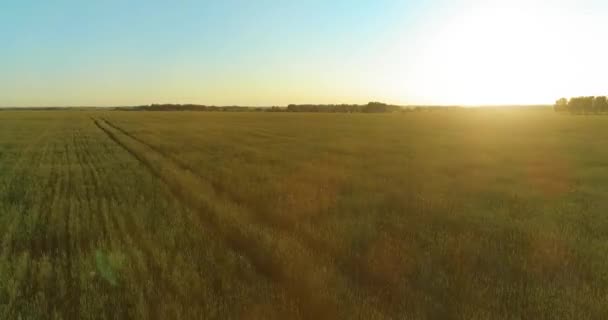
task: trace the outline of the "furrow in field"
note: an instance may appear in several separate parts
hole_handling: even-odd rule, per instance
[[[45,235],[45,250],[49,258],[52,271],[52,276],[48,281],[48,292],[54,292],[50,297],[50,304],[55,306],[59,309],[64,309],[68,302],[68,294],[71,287],[69,283],[71,271],[69,266],[72,258],[70,250],[69,230],[67,230],[68,223],[69,207],[68,199],[71,192],[70,187],[71,180],[70,165],[70,157],[69,153],[72,151],[69,145],[70,141],[63,135],[67,134],[62,130],[58,130],[56,138],[59,140],[54,158],[56,158],[53,166],[58,178],[49,193],[47,203],[45,210],[45,225],[41,227],[46,230]]]
[[[53,291],[56,287],[56,280],[52,267],[58,259],[55,251],[47,245],[46,239],[48,231],[48,224],[49,208],[55,196],[57,176],[55,150],[55,145],[52,140],[52,136],[46,138],[46,144],[42,150],[43,154],[39,166],[35,171],[36,175],[35,187],[31,187],[37,190],[37,199],[33,202],[37,204],[31,211],[33,215],[31,222],[31,227],[32,231],[29,237],[29,243],[24,246],[23,250],[29,252],[31,259],[31,272],[29,276],[30,287],[24,299],[31,301],[35,299],[37,293]],[[50,303],[42,305],[37,308],[50,313],[50,306],[56,302],[55,296],[51,296],[47,299],[42,300]],[[40,274],[46,275],[40,278]]]
[[[95,244],[101,242],[114,241],[116,245],[124,244],[124,238],[122,233],[113,234],[112,230],[117,229],[119,225],[113,212],[112,206],[119,201],[118,191],[114,191],[119,187],[113,184],[102,185],[103,177],[99,166],[102,162],[101,153],[92,154],[91,150],[93,146],[88,140],[88,136],[80,129],[75,140],[78,151],[84,189],[84,201],[89,208],[87,220],[89,221],[89,229],[87,233],[90,237],[93,234],[92,238],[87,241],[85,248],[90,251],[92,250]]]
[[[296,237],[304,245],[310,249],[321,255],[329,261],[332,260],[332,256],[333,252],[329,252],[330,248],[326,244],[304,231],[297,229],[295,225],[288,221],[273,218],[264,213],[253,211],[249,208],[244,206],[237,195],[231,192],[220,183],[206,178],[190,165],[177,157],[123,129],[119,126],[104,118],[100,118],[101,121],[114,129],[151,149],[166,158],[181,169],[187,171],[190,175],[194,175],[203,183],[210,186],[214,194],[223,198],[227,201],[231,202],[240,207],[242,211],[246,211],[249,216],[254,219],[253,223],[263,223],[282,233],[288,234],[289,237]]]
[[[325,318],[340,318],[338,303],[363,311],[357,304],[358,299],[335,292],[336,288],[342,286],[345,280],[333,266],[317,259],[309,248],[294,238],[269,226],[257,224],[246,209],[223,197],[217,195],[211,186],[205,183],[188,169],[183,168],[155,150],[102,121],[94,120],[95,124],[113,140],[137,159],[157,177],[165,182],[176,196],[199,213],[205,224],[213,225],[229,246],[246,256],[257,269],[261,273],[280,283],[298,301],[306,317]],[[379,312],[368,308],[364,311],[379,317]]]
[[[81,205],[84,201],[89,209],[87,219],[88,223],[88,229],[85,233],[87,237],[92,237],[80,245],[82,253],[90,257],[95,257],[99,254],[106,255],[111,251],[124,253],[132,261],[138,261],[137,253],[141,248],[139,243],[133,240],[139,232],[131,232],[125,227],[124,216],[120,214],[119,206],[125,199],[121,192],[121,183],[108,180],[115,172],[106,171],[102,164],[106,161],[115,161],[113,152],[97,152],[95,148],[105,143],[96,141],[92,143],[89,136],[90,132],[80,128],[74,137],[74,143],[79,163],[80,181],[81,190],[79,190]],[[111,317],[121,315],[120,317],[127,317],[127,312],[131,308],[128,304],[129,300],[122,299],[116,301],[115,309],[106,316]],[[131,273],[131,285],[141,286],[147,280],[143,277],[148,273],[147,269],[138,268]],[[79,279],[82,287],[91,286],[91,276]],[[112,289],[117,294],[125,294],[125,288],[116,287]],[[98,129],[93,126],[95,134]],[[102,138],[107,139],[102,133]]]
[[[13,238],[17,230],[20,219],[27,209],[24,203],[20,203],[13,198],[12,194],[27,171],[30,153],[40,147],[43,135],[45,134],[41,134],[29,144],[27,144],[19,154],[18,158],[7,171],[9,174],[4,177],[0,188],[2,191],[2,204],[5,210],[0,214],[8,215],[7,222],[0,226],[0,230],[2,233],[2,246],[0,249],[0,254],[1,260],[6,261],[11,254],[14,240]],[[33,190],[26,188],[22,195],[25,199],[29,198]]]
[[[107,216],[108,212],[111,210],[110,205],[113,201],[117,201],[117,199],[105,198],[98,196],[96,196],[95,204],[96,210],[89,213],[93,216],[91,220],[94,224],[90,227],[95,230],[98,235],[96,238],[97,241],[106,242],[110,240],[109,234],[111,233],[111,222],[108,221]]]
[[[159,153],[166,157],[170,157],[169,158],[174,161],[178,160],[165,153],[161,149],[157,148],[134,136],[125,131],[121,128],[115,125],[103,118],[99,119],[109,126],[117,130],[121,133],[128,136],[128,137],[132,138],[138,142]],[[191,171],[189,172],[193,174],[197,174],[192,170],[180,162],[176,162],[180,167],[181,169]],[[158,179],[159,175],[150,168],[148,167]],[[173,257],[178,254],[176,251],[173,251]],[[170,274],[174,271],[171,268],[168,273]],[[139,234],[131,232],[130,234]],[[176,266],[173,263],[172,266]],[[171,192],[175,193],[174,190]],[[140,162],[142,161],[138,159]]]
[[[11,175],[4,187],[7,192],[8,198],[3,199],[6,214],[10,214],[12,218],[5,229],[2,247],[0,270],[5,279],[11,279],[10,283],[0,283],[0,294],[7,293],[5,301],[0,301],[0,308],[4,303],[4,307],[0,309],[5,318],[12,318],[24,311],[23,305],[17,301],[31,298],[36,284],[30,280],[35,273],[31,248],[35,234],[35,226],[39,215],[35,205],[45,190],[39,185],[34,188],[28,188],[37,177],[42,163],[45,159],[48,150],[44,140],[47,134],[46,130],[28,145],[11,171]]]
[[[245,285],[244,290],[231,288],[225,292],[221,292],[224,283],[239,282],[237,279],[252,281],[252,267],[242,255],[226,244],[216,230],[202,223],[200,218],[174,194],[169,185],[146,170],[136,176],[133,164],[124,160],[124,155],[131,155],[122,149],[118,153],[116,149],[109,150],[106,145],[101,147],[109,152],[102,153],[106,161],[123,165],[128,162],[129,173],[134,175],[121,178],[133,182],[144,183],[145,187],[140,189],[150,200],[145,211],[132,210],[119,216],[125,235],[140,238],[131,246],[142,249],[141,258],[145,260],[143,264],[150,270],[138,274],[154,275],[153,283],[156,291],[168,292],[159,297],[153,294],[146,298],[150,302],[150,314],[156,314],[155,307],[163,309],[173,301],[196,308],[209,308],[199,304],[196,298],[206,295],[205,290],[216,292],[218,302],[205,304],[210,306],[217,305],[219,301],[230,301],[235,296],[241,296],[253,288]],[[227,265],[223,259],[234,259],[236,256],[243,269],[233,273],[230,280],[223,280],[221,275],[211,283],[205,284],[210,274],[219,274],[226,270],[220,265]],[[274,297],[289,297],[284,294],[285,289],[265,278],[255,280],[255,286],[266,295]],[[141,206],[140,200],[127,195],[123,191],[121,202],[129,202],[133,205]],[[105,137],[104,141],[110,142],[117,148],[122,148],[106,136],[103,130],[97,131]],[[201,280],[184,285],[182,277]],[[289,312],[281,305],[275,312]],[[251,298],[242,299],[238,302],[248,304]],[[196,274],[184,275],[186,270],[193,270]],[[227,313],[237,312],[240,308],[236,307]],[[109,182],[115,178],[108,176],[105,181]],[[170,197],[160,197],[160,193]],[[107,185],[120,185],[116,182]],[[291,306],[295,304],[288,298]],[[221,255],[219,260],[216,255]],[[118,159],[114,156],[123,157]],[[222,261],[219,265],[217,261]]]
[[[112,242],[114,246],[126,245],[132,241],[126,239],[132,236],[128,231],[124,230],[123,226],[122,217],[117,216],[114,206],[121,202],[122,198],[119,188],[120,185],[115,183],[109,183],[108,178],[116,173],[107,171],[98,165],[115,160],[113,151],[105,148],[105,152],[91,153],[91,144],[87,135],[86,141],[80,141],[83,151],[84,149],[83,161],[86,165],[87,179],[93,186],[92,197],[88,200],[94,202],[91,206],[91,213],[104,221],[101,238],[106,240]],[[105,146],[106,148],[106,143],[98,143]],[[90,225],[93,229],[96,226]],[[102,181],[106,182],[102,185]]]
[[[322,241],[314,237],[304,230],[298,229],[292,221],[284,219],[278,219],[262,212],[254,210],[243,203],[238,195],[231,191],[222,184],[204,176],[197,170],[190,165],[174,155],[140,138],[108,120],[104,118],[100,118],[104,123],[161,155],[177,166],[182,170],[188,171],[188,173],[197,177],[203,183],[211,187],[215,195],[219,196],[239,206],[244,210],[246,209],[255,223],[263,223],[270,226],[278,231],[287,233],[292,237],[297,237],[303,244],[311,249],[328,257],[331,257],[332,252],[327,252],[329,247]]]
[[[381,299],[375,289],[370,291],[369,285],[361,276],[358,272],[355,272],[351,266],[339,264],[335,265],[336,257],[342,257],[343,253],[328,245],[322,240],[315,237],[305,230],[297,228],[297,225],[292,221],[281,219],[276,219],[266,214],[253,210],[240,200],[238,196],[225,187],[220,183],[206,178],[190,165],[174,155],[161,148],[150,143],[115,124],[105,118],[101,118],[101,121],[125,136],[131,138],[159,155],[182,170],[186,171],[190,175],[196,177],[203,185],[210,186],[211,192],[215,197],[216,200],[220,199],[237,207],[246,217],[253,224],[264,224],[276,233],[281,234],[281,237],[296,241],[300,245],[308,251],[313,252],[314,258],[318,264],[330,265],[339,273],[344,276],[343,280],[349,282],[349,286],[358,288],[358,295],[367,296],[366,300],[376,300]]]
[[[93,203],[98,196],[97,191],[97,184],[96,177],[91,173],[92,169],[92,165],[86,155],[87,151],[87,146],[81,143],[83,132],[79,129],[74,132],[73,139],[73,143],[75,147],[76,157],[78,160],[78,168],[80,172],[79,194],[78,201],[80,207],[84,209],[77,211],[78,216],[78,220],[88,220],[88,217],[83,217],[83,214],[90,216],[95,212]],[[90,236],[95,230],[86,230],[88,231],[86,235],[79,229],[71,229],[73,230],[74,244],[82,252],[90,252],[93,242]],[[90,185],[93,185],[93,191],[90,190]]]
[[[154,145],[149,143],[146,141],[127,131],[104,118],[100,118],[104,123],[145,146],[167,158],[181,169],[187,171],[191,174],[196,176],[211,186],[216,194],[220,194],[233,202],[239,203],[240,201],[237,196],[228,190],[222,185],[214,181],[208,179],[202,175],[190,165],[177,157]]]
[[[150,269],[145,273],[152,276],[155,284],[159,286],[158,290],[165,292],[167,296],[180,296],[180,290],[170,280],[170,273],[164,272],[163,268],[155,258],[155,246],[148,237],[144,236],[148,233],[139,226],[132,212],[128,214],[118,217],[112,213],[108,213],[106,209],[107,219],[111,220],[113,225],[112,230],[116,230],[122,239],[132,244],[128,247],[136,248],[144,253],[142,257],[145,261],[145,265]],[[112,184],[108,187],[111,188],[116,202],[125,197],[119,195],[116,185]],[[154,301],[150,304],[154,310],[162,301]],[[152,299],[159,299],[161,295],[152,295]],[[158,316],[158,313],[153,311],[151,315],[153,318]],[[185,296],[180,298],[185,301]],[[111,136],[109,137],[116,142]],[[128,152],[129,150],[123,147]],[[144,279],[139,280],[144,281]]]
[[[34,153],[35,157],[30,158],[28,165],[28,170],[22,173],[17,183],[17,187],[13,192],[23,193],[19,202],[22,207],[22,214],[19,215],[19,226],[20,236],[18,240],[13,243],[13,253],[19,254],[24,251],[30,251],[35,240],[35,228],[40,217],[40,211],[38,207],[39,200],[44,198],[46,191],[43,184],[37,183],[39,179],[44,179],[39,174],[40,166],[44,159],[44,155],[46,152],[46,146],[41,146],[38,152]],[[25,190],[26,186],[32,185],[34,182],[37,186],[28,191]],[[38,257],[38,254],[34,249],[31,254]]]
[[[315,253],[315,257],[329,264],[333,264],[348,280],[351,290],[358,295],[368,296],[367,301],[377,301],[380,310],[389,310],[385,305],[380,306],[389,300],[387,292],[391,291],[391,299],[396,301],[400,295],[392,293],[402,291],[400,286],[389,283],[379,284],[369,279],[381,278],[369,271],[369,263],[359,254],[354,252],[348,248],[337,245],[314,230],[316,224],[299,224],[298,220],[285,218],[265,212],[261,207],[234,193],[240,188],[231,189],[234,180],[220,181],[214,182],[212,178],[201,175],[201,170],[192,164],[196,162],[180,157],[181,154],[190,154],[181,150],[170,152],[176,144],[170,141],[171,137],[157,134],[153,131],[153,126],[141,124],[134,126],[125,126],[121,128],[121,122],[112,123],[108,120],[110,124],[140,141],[151,146],[170,159],[189,169],[203,181],[214,186],[214,191],[221,191],[220,194],[244,207],[255,217],[257,222],[266,224],[274,228],[279,232],[285,232],[290,236],[302,241],[302,243]],[[196,145],[186,147],[195,154]],[[399,305],[389,301],[386,305]],[[240,197],[243,201],[239,201]]]
[[[97,214],[105,221],[104,223],[110,227],[104,227],[103,238],[115,242],[114,245],[134,245],[132,238],[138,234],[130,232],[126,229],[123,217],[115,214],[114,206],[125,200],[126,195],[121,195],[120,184],[114,183],[109,183],[108,178],[115,174],[98,165],[105,162],[116,162],[115,153],[103,142],[99,142],[98,145],[103,145],[105,151],[94,154],[90,151],[91,144],[88,136],[85,140],[84,138],[79,142],[83,151],[83,162],[86,167],[86,171],[87,181],[93,184],[93,196],[89,199],[95,199],[95,204],[90,211]],[[107,182],[102,187],[102,181]],[[114,232],[114,230],[122,230],[119,232]],[[112,234],[111,238],[108,233]]]
[[[73,154],[76,160],[70,168],[74,170],[73,174],[74,182],[71,186],[73,188],[69,203],[68,213],[66,219],[66,234],[68,238],[68,278],[69,292],[68,299],[71,305],[76,306],[70,310],[68,314],[76,317],[80,315],[80,303],[79,299],[82,291],[80,279],[80,270],[78,261],[84,253],[90,255],[98,238],[90,235],[97,233],[96,228],[84,231],[81,228],[83,217],[82,215],[85,211],[89,215],[96,214],[91,203],[97,196],[97,180],[94,174],[92,174],[93,168],[92,160],[87,157],[87,152],[88,146],[82,143],[83,135],[82,128],[77,128],[71,133],[72,143],[74,150]],[[90,183],[94,186],[92,192],[90,189]]]
[[[177,157],[154,145],[149,143],[148,142],[125,130],[119,126],[114,124],[105,118],[100,118],[104,123],[123,134],[144,145],[148,148],[160,154],[182,170],[186,170],[191,174],[196,176],[211,187],[216,194],[221,195],[231,201],[237,203],[241,202],[236,195],[227,190],[223,185],[211,180],[207,179],[190,165]]]
[[[47,146],[52,150],[48,165],[49,167],[47,175],[47,182],[45,188],[44,195],[39,203],[38,211],[41,216],[37,223],[36,230],[36,239],[33,247],[42,254],[50,252],[47,240],[46,239],[48,229],[49,213],[50,209],[54,204],[56,197],[56,193],[58,186],[59,179],[58,178],[55,144],[50,142]]]

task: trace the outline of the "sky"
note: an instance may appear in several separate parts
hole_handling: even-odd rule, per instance
[[[294,103],[364,103],[376,101],[406,105],[420,104],[471,105],[504,104],[550,104],[561,96],[608,95],[608,18],[608,0],[512,0],[508,1],[478,0],[335,0],[331,1],[237,0],[214,1],[108,0],[101,1],[63,0],[0,0],[0,106],[119,106],[158,103],[191,103],[213,105],[273,106]]]

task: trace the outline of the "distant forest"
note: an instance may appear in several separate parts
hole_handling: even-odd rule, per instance
[[[249,112],[253,111],[264,112],[315,112],[338,113],[384,113],[405,111],[406,109],[400,106],[386,104],[379,102],[371,102],[365,105],[347,104],[329,104],[325,105],[309,104],[305,104],[299,105],[295,104],[291,104],[286,107],[254,107],[232,106],[211,106],[191,104],[155,104],[143,106],[131,107],[122,107],[116,108],[117,110],[136,111],[213,111],[236,112]]]
[[[465,108],[458,106],[434,106],[430,105],[422,106],[405,106],[393,105],[380,102],[371,102],[362,105],[358,104],[291,104],[286,107],[275,106],[271,107],[226,106],[212,106],[193,104],[155,104],[139,106],[121,107],[115,107],[111,110],[132,111],[187,111],[230,112],[301,112],[324,113],[398,113],[418,111],[437,111],[460,110],[465,110]]]
[[[591,114],[604,113],[608,112],[608,100],[606,96],[585,96],[583,97],[575,97],[570,99],[564,98],[557,100],[554,106],[555,111],[560,112],[569,112],[575,114]]]

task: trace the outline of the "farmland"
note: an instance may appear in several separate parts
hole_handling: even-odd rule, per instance
[[[390,114],[351,114],[79,111],[0,111],[0,319],[106,319],[113,318],[189,319],[212,318],[255,319],[596,319],[608,314],[608,152],[608,116],[566,116],[543,110],[459,110]]]

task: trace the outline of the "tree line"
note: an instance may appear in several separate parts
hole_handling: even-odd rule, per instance
[[[213,111],[234,112],[257,111],[266,111],[273,108],[252,107],[232,106],[212,106],[192,104],[150,104],[152,105],[147,105],[131,107],[118,107],[114,110],[133,111]]]
[[[608,112],[608,100],[606,96],[585,96],[581,97],[574,97],[570,99],[564,98],[557,100],[554,106],[555,111],[560,112],[569,112],[575,114],[605,113]]]
[[[370,102],[364,105],[348,104],[300,104],[291,104],[286,107],[255,107],[233,106],[211,106],[191,104],[155,104],[133,107],[121,107],[115,108],[115,110],[136,111],[210,111],[233,112],[243,112],[247,111],[252,112],[314,112],[337,113],[384,113],[401,111],[405,110],[402,107],[378,102]]]
[[[287,106],[286,111],[289,112],[319,112],[342,113],[383,113],[400,111],[402,108],[398,106],[385,104],[380,102],[370,102],[364,105],[348,104],[331,104],[325,105],[305,104],[301,105],[291,104]]]

